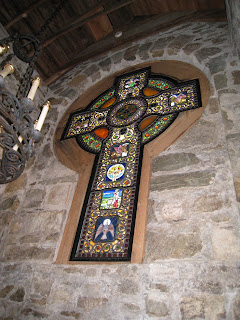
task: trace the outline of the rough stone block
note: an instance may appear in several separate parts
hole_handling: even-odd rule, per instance
[[[136,60],[136,54],[139,48],[138,44],[137,46],[134,46],[127,49],[126,50],[123,57],[126,61],[132,61]]]
[[[178,50],[182,48],[185,44],[191,42],[194,38],[194,36],[190,35],[180,35],[174,39],[168,46],[169,48],[174,49],[178,49]]]
[[[71,193],[72,189],[71,185],[67,184],[61,184],[51,187],[50,191],[49,191],[47,203],[53,205],[57,205],[58,207],[61,203],[64,206],[66,206],[68,200]]]
[[[140,46],[138,52],[139,57],[143,60],[147,60],[149,57],[149,50],[152,45],[152,42],[148,43],[145,43]]]
[[[218,74],[214,76],[214,78],[215,86],[217,90],[222,89],[226,87],[227,87],[227,78],[225,74],[223,73],[219,74]]]
[[[234,320],[239,320],[240,318],[240,293],[237,293],[235,297],[234,298],[232,307]]]
[[[176,174],[164,176],[156,176],[151,179],[151,183],[150,188],[151,191],[157,191],[159,192],[164,190],[168,190],[181,188],[188,187],[199,187],[206,186],[210,185],[213,181],[215,177],[215,172],[211,170],[208,170],[204,171],[199,171],[190,173],[180,174]]]
[[[221,199],[217,194],[217,196],[214,194],[207,194],[196,198],[196,199],[193,204],[193,206],[192,208],[194,212],[202,213],[203,212],[211,212],[219,210],[224,207],[229,207],[230,205],[230,201],[227,199]]]
[[[238,202],[240,202],[240,160],[239,162],[240,154],[240,147],[239,143],[240,139],[240,133],[235,134],[227,135],[228,148],[229,154],[230,159],[234,177],[234,182],[236,194]]]
[[[149,315],[153,315],[159,317],[166,317],[168,314],[169,316],[169,310],[167,306],[164,302],[152,300],[153,299],[146,299],[146,313]]]
[[[180,308],[183,320],[192,319],[197,319],[218,320],[222,320],[226,319],[225,314],[224,300],[222,296],[216,295],[207,295],[205,296],[201,295],[203,296],[184,297],[180,305]]]
[[[226,67],[226,60],[228,56],[228,54],[224,54],[220,56],[219,56],[216,58],[214,58],[210,59],[208,63],[205,64],[209,67],[209,68],[212,74],[213,74],[224,71]]]
[[[61,314],[62,315],[66,317],[68,317],[77,319],[81,319],[83,317],[79,317],[82,315],[80,313],[73,311],[62,311]]]
[[[9,293],[10,292],[11,292],[14,287],[13,285],[9,285],[5,286],[2,290],[1,288],[0,294],[0,298],[5,298]]]
[[[11,182],[8,184],[7,185],[5,189],[5,193],[14,192],[19,191],[17,190],[22,190],[26,187],[27,183],[27,177],[26,173],[24,173],[19,177],[15,180],[16,181]]]
[[[44,269],[43,272],[35,272],[33,276],[33,278],[31,290],[34,294],[39,295],[42,297],[46,297],[49,296],[54,280],[51,275],[50,273],[44,272]]]
[[[25,289],[23,287],[19,287],[16,292],[11,295],[9,299],[13,301],[20,302],[22,302],[24,300],[25,294]]]
[[[157,260],[162,260],[174,258],[175,259],[181,259],[193,257],[195,254],[199,253],[202,249],[202,242],[199,235],[195,233],[184,234],[170,235],[163,231],[162,229],[156,232],[147,231],[147,235],[146,239],[147,239],[146,245],[145,262],[148,263]]]
[[[32,208],[40,206],[43,201],[44,197],[46,193],[45,190],[39,189],[30,189],[26,194],[26,199],[24,203],[24,207],[28,208],[26,207]]]
[[[97,65],[93,64],[84,71],[85,75],[89,77],[96,73],[98,73],[100,69],[99,68]]]
[[[175,37],[173,36],[169,36],[167,37],[161,37],[159,40],[154,43],[150,51],[151,51],[152,54],[155,50],[164,49],[168,46],[169,43],[175,39]]]
[[[153,172],[164,171],[179,170],[177,169],[183,168],[187,166],[191,166],[199,163],[200,161],[198,157],[195,154],[191,153],[172,153],[174,154],[165,155],[154,158],[152,164],[152,170]]]
[[[61,228],[65,214],[65,211],[45,211],[47,212],[33,213],[25,213],[22,215],[15,218],[15,220],[11,223],[11,227],[8,239],[8,243],[10,244],[22,242],[29,243],[34,243],[38,245],[42,240],[42,238],[52,235],[54,231],[59,231]],[[23,220],[26,219],[26,222]]]
[[[79,297],[77,304],[78,307],[86,311],[89,311],[106,304],[109,301],[107,300],[109,299],[100,297],[95,298],[85,297]]]
[[[203,119],[200,119],[197,123],[182,136],[181,139],[178,140],[170,147],[176,149],[180,149],[181,151],[186,148],[190,148],[203,147],[207,145],[215,145],[221,143],[222,143],[223,132],[219,132],[219,123],[217,123],[213,121],[207,121]]]
[[[164,54],[164,49],[156,49],[152,50],[152,57],[162,57]]]
[[[104,60],[99,63],[100,68],[104,71],[110,71],[111,67],[111,60],[112,59],[108,58]]]
[[[212,232],[211,238],[212,240],[212,251],[213,259],[220,260],[229,260],[240,259],[240,247],[239,240],[237,236],[233,230],[215,227]]]
[[[240,71],[236,70],[238,71],[233,71],[232,74],[233,79],[234,83],[234,85],[236,85],[240,84]]]
[[[195,318],[199,319],[204,319],[204,300],[203,298],[195,297],[184,297],[180,305],[180,308],[183,320],[191,319],[195,319]]]
[[[52,303],[61,304],[66,304],[69,300],[70,302],[71,297],[69,293],[66,289],[56,289],[51,295],[51,301]]]
[[[219,104],[217,99],[215,98],[210,98],[208,102],[208,109],[210,114],[217,114],[215,113],[219,112]]]
[[[119,291],[123,294],[127,294],[130,295],[139,293],[139,285],[136,281],[129,279],[122,279],[118,287],[119,287]]]
[[[68,81],[68,85],[73,87],[77,87],[76,88],[82,85],[85,85],[87,81],[87,77],[88,76],[82,74],[75,76],[69,83]]]
[[[5,254],[5,257],[6,261],[14,261],[35,260],[48,260],[52,261],[54,254],[54,248],[41,248],[34,246],[29,246],[25,245],[19,246],[16,245],[12,246],[7,246]]]
[[[206,47],[208,48],[203,48],[197,51],[195,54],[199,61],[200,61],[204,60],[221,52],[221,49],[216,47]]]
[[[1,202],[1,210],[11,210],[16,211],[19,206],[20,202],[20,201],[16,195],[12,197],[10,197],[6,199]]]
[[[76,90],[70,87],[67,87],[69,88],[63,90],[58,93],[61,96],[66,97],[70,99],[74,99],[75,98],[77,93]]]
[[[201,48],[202,44],[203,43],[199,43],[195,42],[196,43],[189,43],[183,47],[183,51],[188,55],[192,53],[200,48]]]
[[[21,312],[22,315],[26,317],[30,316],[32,319],[37,318],[41,319],[42,318],[49,318],[49,314],[42,312],[39,311],[29,307],[30,308],[24,308]]]

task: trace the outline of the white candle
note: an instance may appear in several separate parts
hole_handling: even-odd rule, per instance
[[[10,46],[8,45],[1,46],[0,44],[0,56],[4,55],[6,52],[10,50]]]
[[[32,85],[27,97],[28,98],[32,100],[33,100],[36,93],[37,89],[39,86],[41,81],[39,77],[38,77],[32,81]]]
[[[37,121],[34,127],[35,129],[36,130],[41,131],[42,127],[48,112],[50,108],[50,101],[47,101],[43,106],[43,108],[38,120]]]
[[[13,150],[17,151],[19,147],[18,148],[18,144],[15,144],[13,148]],[[19,136],[18,139],[20,143],[24,140],[23,139],[22,136]]]
[[[3,69],[4,70],[0,71],[0,76],[2,76],[4,78],[9,74],[13,73],[15,69],[14,69],[13,65],[9,64],[6,64]]]

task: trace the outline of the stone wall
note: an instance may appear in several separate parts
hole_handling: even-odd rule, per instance
[[[240,59],[240,1],[238,0],[225,0],[227,16],[229,24],[230,34],[232,46]]]
[[[49,93],[53,105],[43,129],[44,138],[37,146],[35,155],[30,161],[23,175],[13,183],[1,188],[1,260],[0,319],[68,319],[113,320],[184,319],[235,320],[240,318],[240,293],[239,260],[240,256],[239,229],[240,172],[239,168],[240,104],[240,90],[239,59],[233,55],[228,40],[228,29],[225,23],[200,23],[186,24],[134,43],[118,52],[112,52],[105,56],[80,65],[51,86]],[[202,117],[184,136],[153,160],[153,170],[149,203],[149,213],[146,240],[146,256],[143,264],[103,264],[55,265],[55,261],[78,177],[76,173],[60,164],[53,152],[53,137],[56,124],[73,101],[93,84],[107,76],[130,66],[153,60],[176,60],[190,63],[206,74],[211,84],[211,97]]]

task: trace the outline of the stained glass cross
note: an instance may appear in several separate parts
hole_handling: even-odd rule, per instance
[[[197,79],[181,83],[163,76],[151,74],[150,68],[145,68],[134,72],[117,77],[114,86],[103,93],[84,110],[71,115],[63,135],[63,139],[75,137],[80,146],[90,152],[96,153],[95,161],[84,203],[78,228],[73,247],[70,260],[122,261],[130,260],[132,245],[140,176],[143,149],[144,145],[159,135],[170,126],[180,112],[201,107],[199,84]]]

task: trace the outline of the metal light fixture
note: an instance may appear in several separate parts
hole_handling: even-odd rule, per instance
[[[19,177],[22,173],[28,160],[34,153],[34,143],[41,139],[41,129],[51,104],[48,100],[43,106],[42,111],[37,121],[34,122],[30,115],[34,109],[34,104],[33,100],[38,87],[40,84],[40,78],[31,79],[38,58],[42,49],[39,38],[62,8],[66,0],[62,0],[57,8],[52,15],[41,28],[38,34],[34,35],[30,34],[22,34],[8,37],[4,39],[0,40],[0,56],[8,54],[5,59],[1,62],[0,67],[3,71],[0,71],[0,184],[11,182]],[[15,96],[5,88],[5,80],[6,76],[14,72],[14,66],[8,63],[15,57],[28,64],[25,74],[23,76],[16,95]]]

